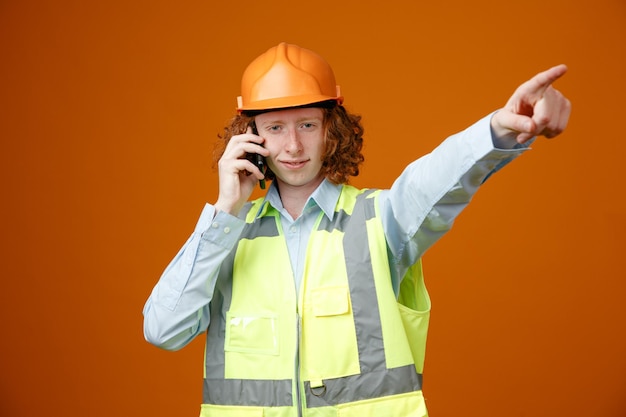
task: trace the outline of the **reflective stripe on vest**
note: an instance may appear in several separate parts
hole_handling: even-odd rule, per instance
[[[421,390],[422,378],[413,363],[388,368],[385,357],[385,350],[375,275],[368,243],[369,236],[366,222],[376,218],[376,199],[370,190],[358,194],[355,199],[346,193],[358,193],[351,187],[345,186],[332,221],[322,214],[317,227],[312,233],[310,243],[317,233],[338,231],[342,233],[342,241],[349,294],[356,337],[360,373],[317,381],[303,381],[306,407],[310,408],[330,406]],[[294,405],[297,387],[295,371],[289,379],[225,378],[225,345],[227,318],[232,298],[232,282],[227,278],[232,275],[237,248],[223,264],[211,308],[211,324],[208,328],[205,367],[204,404],[276,407],[289,407]],[[257,218],[251,217],[258,211],[261,200],[257,200],[254,204],[248,204],[242,211],[242,217],[248,221],[240,239],[276,238],[280,236],[278,212]],[[295,368],[295,352],[280,352],[292,356]],[[294,312],[294,326],[299,326],[295,319],[298,315]],[[384,235],[376,238],[384,240]]]

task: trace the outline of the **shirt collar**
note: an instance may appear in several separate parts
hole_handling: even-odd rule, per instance
[[[337,185],[332,183],[325,178],[315,191],[310,196],[305,205],[303,210],[307,210],[311,207],[317,206],[322,210],[329,220],[333,219],[335,210],[343,185]],[[266,215],[268,204],[279,211],[284,209],[277,187],[276,182],[272,182],[266,194],[265,198],[256,215],[257,218]]]

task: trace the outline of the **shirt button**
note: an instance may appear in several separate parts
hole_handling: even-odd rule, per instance
[[[228,234],[230,231],[231,230],[230,227],[226,226],[228,227],[225,227],[223,231],[224,231],[225,234]]]
[[[291,233],[295,233],[297,229],[296,228],[295,226],[291,226],[289,230]]]
[[[215,223],[212,223],[211,227],[215,229],[217,229],[219,227],[219,223],[217,222],[213,222]]]

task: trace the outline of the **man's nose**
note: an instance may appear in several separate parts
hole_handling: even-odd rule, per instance
[[[288,132],[288,136],[287,140],[286,149],[289,153],[297,153],[301,151],[302,149],[302,144],[299,137],[297,130],[295,128],[293,129],[289,129]]]

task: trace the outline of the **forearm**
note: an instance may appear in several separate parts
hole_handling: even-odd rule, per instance
[[[230,252],[236,243],[243,227],[243,221],[224,213],[215,213],[214,207],[207,205],[203,211],[194,232],[165,270],[153,290],[144,307],[144,335],[147,341],[159,347],[170,350],[176,350],[183,347],[199,334],[205,331],[209,324],[209,304],[213,296],[216,281],[222,261]]]
[[[492,174],[508,163],[526,149],[513,142],[504,142],[493,139],[489,121],[492,115],[489,115],[467,129],[448,138],[429,154],[410,164],[394,184],[383,202],[383,211],[391,214],[384,216],[385,228],[392,253],[398,264],[407,266],[413,264],[434,243],[451,228],[455,219],[467,205],[481,184]],[[507,148],[497,150],[496,146]]]

